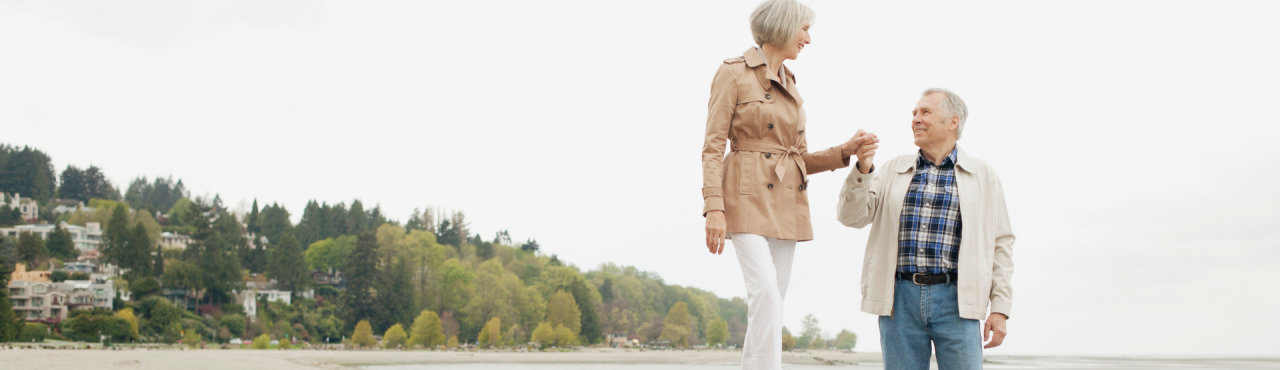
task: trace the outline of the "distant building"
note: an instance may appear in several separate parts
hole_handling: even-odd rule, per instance
[[[339,272],[328,272],[321,270],[313,270],[311,274],[312,279],[316,282],[317,285],[324,286],[331,286],[335,288],[345,288],[345,284]]]
[[[160,237],[160,245],[165,248],[169,248],[186,249],[192,240],[189,236],[168,232],[163,232]]]
[[[103,232],[99,223],[93,222],[86,223],[86,226],[71,225],[64,222],[60,224],[69,231],[72,237],[73,245],[82,253],[86,251],[94,251],[98,250],[103,240],[102,236]],[[0,234],[16,237],[23,232],[28,232],[39,234],[41,238],[47,240],[50,233],[54,231],[55,225],[43,224],[45,225],[20,225],[10,228],[0,228]]]
[[[53,199],[50,203],[56,205],[52,212],[56,215],[69,212],[74,212],[85,207],[82,201],[70,199]]]
[[[23,218],[31,222],[38,219],[39,213],[39,205],[34,199],[28,198],[24,199],[17,192],[10,196],[9,196],[0,191],[0,205],[11,209],[14,208],[19,208]]]
[[[115,290],[111,281],[103,279],[95,280],[70,280],[58,283],[48,281],[49,271],[26,271],[24,265],[19,263],[8,285],[8,293],[15,312],[27,321],[36,321],[56,323],[67,318],[70,310],[99,308],[112,309]]]

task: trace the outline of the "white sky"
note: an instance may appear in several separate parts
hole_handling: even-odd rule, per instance
[[[660,273],[668,283],[705,288],[725,297],[745,294],[733,251],[715,257],[706,253],[702,235],[699,156],[711,76],[722,59],[737,56],[752,44],[746,18],[757,1],[410,2],[230,1],[0,1],[0,142],[38,147],[53,156],[56,167],[98,165],[123,189],[134,176],[174,175],[197,194],[220,194],[227,203],[281,202],[298,217],[307,199],[377,204],[402,223],[414,208],[430,204],[466,211],[474,229],[486,237],[507,228],[516,240],[535,236],[545,248],[586,269],[608,260]],[[1280,175],[1266,166],[1278,153],[1280,90],[1280,4],[1273,2],[1017,2],[980,4],[816,1],[813,42],[791,66],[805,98],[812,149],[837,145],[862,128],[882,137],[879,161],[913,152],[908,113],[925,87],[947,87],[963,96],[972,110],[961,146],[1000,171],[1017,236],[1014,310],[1006,343],[989,354],[1280,355],[1273,337],[1280,327],[1276,266],[1280,264]],[[810,190],[816,241],[800,244],[785,316],[793,331],[812,312],[831,333],[848,328],[860,335],[859,351],[879,351],[876,317],[858,311],[858,276],[867,233],[835,222],[836,193],[848,170],[814,176]]]

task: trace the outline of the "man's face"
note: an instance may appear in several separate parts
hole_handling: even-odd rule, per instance
[[[941,108],[945,96],[941,93],[932,93],[921,98],[912,113],[912,127],[915,145],[922,148],[946,143],[954,138],[954,131],[958,125],[958,119],[954,119],[946,110]]]

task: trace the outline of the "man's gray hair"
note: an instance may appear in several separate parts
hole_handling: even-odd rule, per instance
[[[813,21],[815,15],[812,9],[795,0],[766,0],[759,4],[750,16],[750,27],[755,41],[760,47],[767,43],[780,47],[793,47],[796,45],[788,45],[805,24]]]
[[[941,107],[947,111],[948,115],[948,119],[952,116],[957,116],[959,120],[956,136],[957,140],[960,138],[966,122],[968,111],[965,102],[956,94],[949,90],[941,88],[930,88],[923,92],[922,97],[935,93],[939,93],[943,94],[945,98]]]

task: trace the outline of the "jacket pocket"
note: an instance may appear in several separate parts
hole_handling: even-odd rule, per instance
[[[763,96],[751,96],[742,98],[737,104],[737,110],[743,122],[738,122],[755,140],[766,136],[768,130],[766,126],[772,122],[769,122],[772,117],[769,113],[769,108],[772,102]]]

